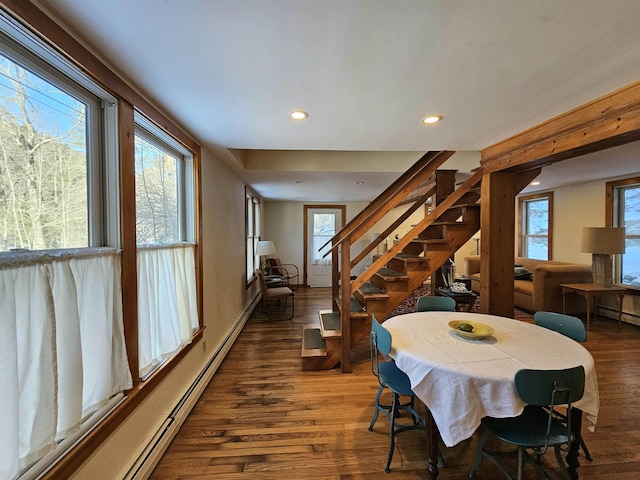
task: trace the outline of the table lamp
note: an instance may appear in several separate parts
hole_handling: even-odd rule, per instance
[[[592,270],[594,279],[594,283],[608,287],[612,286],[613,275],[612,266],[612,254],[620,254],[625,252],[625,229],[614,227],[583,227],[582,238],[582,252],[592,253]]]
[[[262,263],[262,268],[263,272],[267,273],[268,268],[268,264],[266,258],[266,256],[271,255],[276,253],[275,247],[272,241],[264,241],[260,240],[257,244],[256,251],[256,255],[265,256],[265,260],[263,265]]]

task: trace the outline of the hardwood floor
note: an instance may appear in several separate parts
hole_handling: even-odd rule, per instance
[[[300,288],[296,295],[296,314],[294,320],[270,321],[257,309],[152,475],[153,480],[253,479],[337,480],[370,479],[427,479],[424,432],[405,432],[398,436],[390,474],[383,473],[389,446],[388,424],[385,418],[379,418],[373,432],[368,431],[378,384],[370,369],[368,341],[359,345],[352,357],[353,373],[341,374],[338,369],[320,372],[301,372],[300,345],[303,326],[316,324],[317,310],[329,308],[330,290]],[[581,456],[579,474],[581,479],[640,479],[640,328],[624,323],[619,329],[615,320],[598,318],[592,321],[586,345],[595,358],[599,384],[601,408],[595,433],[584,430],[584,436],[593,457],[593,463]],[[466,479],[475,451],[477,434],[451,449],[441,447],[447,464],[447,468],[440,468],[440,479]],[[497,469],[484,460],[475,478],[482,479],[502,478]],[[544,455],[548,465],[555,465],[553,451]],[[527,478],[537,478],[532,468],[527,468]]]

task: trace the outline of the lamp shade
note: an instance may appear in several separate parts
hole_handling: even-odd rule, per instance
[[[274,245],[272,241],[258,241],[256,252],[257,255],[268,255],[275,254],[276,250]]]
[[[582,238],[582,252],[601,254],[619,254],[625,252],[625,228],[609,227],[583,227]]]

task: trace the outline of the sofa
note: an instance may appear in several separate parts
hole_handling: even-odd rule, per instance
[[[562,262],[537,260],[519,257],[515,257],[514,266],[514,306],[531,312],[542,311],[563,312],[563,302],[561,284],[568,283],[593,283],[592,266]],[[466,275],[471,278],[471,289],[476,293],[480,293],[480,255],[465,256]],[[583,297],[571,294],[566,297],[567,313],[576,314],[586,312],[586,304]]]

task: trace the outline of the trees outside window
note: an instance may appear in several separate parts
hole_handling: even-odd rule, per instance
[[[170,149],[162,149],[150,142],[145,136],[137,132],[135,140],[136,178],[136,222],[137,244],[143,244],[174,243],[182,240],[182,236],[179,222],[179,193],[182,189],[180,183],[180,178],[182,174],[182,160],[177,153],[173,153]]]
[[[533,259],[548,260],[552,260],[552,225],[553,199],[552,192],[546,193],[519,197],[519,233],[518,252],[519,256]]]
[[[89,246],[88,170],[89,154],[87,143],[87,119],[90,106],[97,108],[98,100],[86,92],[80,93],[76,86],[71,94],[6,56],[0,54],[0,251],[19,249],[38,250]]]

